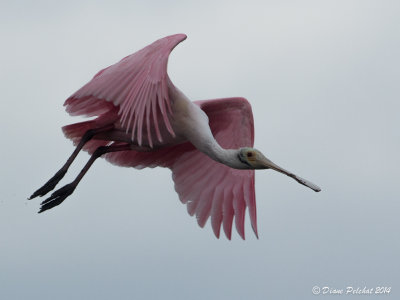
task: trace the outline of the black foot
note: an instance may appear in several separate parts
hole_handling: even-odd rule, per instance
[[[29,200],[30,200],[38,196],[43,196],[49,192],[49,191],[53,190],[58,183],[64,176],[66,174],[66,170],[62,169],[60,169],[57,173],[40,188],[31,195],[28,199]]]
[[[68,196],[72,194],[76,187],[76,184],[72,183],[70,183],[61,188],[56,191],[47,199],[41,203],[41,207],[38,213],[41,213],[58,205],[62,203]]]

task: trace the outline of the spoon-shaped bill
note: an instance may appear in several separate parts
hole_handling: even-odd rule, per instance
[[[274,163],[268,159],[265,158],[264,163],[266,168],[269,168],[284,174],[294,179],[299,183],[315,191],[315,192],[319,192],[321,191],[320,187],[319,187],[313,183],[294,174],[282,168]]]

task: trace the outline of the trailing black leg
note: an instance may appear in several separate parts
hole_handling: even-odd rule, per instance
[[[78,154],[85,144],[89,141],[97,134],[112,130],[114,125],[109,125],[107,126],[88,130],[83,136],[73,152],[66,162],[61,168],[61,169],[57,171],[55,175],[50,179],[40,188],[33,193],[28,199],[32,199],[38,196],[43,196],[55,188],[59,181],[63,178],[67,171],[70,166]]]
[[[80,181],[90,168],[96,159],[106,153],[131,150],[130,144],[122,144],[124,145],[108,146],[103,146],[96,149],[89,160],[72,183],[68,184],[54,192],[51,196],[41,203],[41,207],[39,213],[52,208],[62,203],[67,197],[73,193]]]

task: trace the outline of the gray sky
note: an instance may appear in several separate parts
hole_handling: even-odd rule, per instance
[[[383,299],[399,299],[399,208],[400,92],[400,5],[398,1],[365,1],[285,1],[236,2],[232,1],[145,1],[68,1],[61,3],[46,1],[11,1],[0,3],[1,26],[0,71],[2,147],[0,214],[0,299],[311,299],[313,286],[336,288],[390,286],[393,291]],[[322,192],[316,193],[273,171],[257,171],[256,182],[259,240],[255,238],[247,221],[246,242],[235,232],[231,241],[215,238],[208,223],[202,230],[179,201],[168,169],[137,170],[116,167],[99,159],[73,195],[60,206],[44,214],[36,215],[40,200],[26,201],[27,197],[52,176],[73,150],[72,143],[63,137],[60,126],[82,120],[65,114],[62,104],[67,97],[89,80],[96,72],[161,37],[180,32],[187,33],[188,39],[174,50],[169,63],[169,74],[174,83],[192,100],[234,96],[244,96],[252,103],[255,120],[256,147],[277,163],[321,186]],[[89,157],[82,152],[61,185],[71,181]],[[368,297],[364,296],[336,295],[341,299]]]

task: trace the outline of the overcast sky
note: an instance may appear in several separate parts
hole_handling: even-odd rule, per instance
[[[350,1],[132,1],[2,1],[0,5],[1,26],[0,69],[1,174],[0,217],[0,299],[311,299],[314,285],[334,289],[392,287],[391,293],[381,299],[400,299],[399,231],[400,101],[400,1]],[[321,186],[323,192],[315,193],[285,176],[266,170],[256,172],[256,182],[259,240],[255,238],[246,219],[246,242],[235,231],[231,242],[223,236],[218,240],[214,236],[209,223],[202,230],[179,201],[168,169],[139,170],[116,167],[102,160],[97,161],[72,196],[60,206],[41,215],[37,215],[40,199],[26,201],[27,197],[53,175],[73,150],[72,143],[64,138],[59,127],[81,120],[65,113],[63,101],[89,80],[99,70],[138,50],[157,39],[175,33],[186,33],[189,37],[173,51],[169,63],[169,74],[173,82],[192,100],[234,96],[245,96],[252,104],[255,121],[255,146],[278,164]],[[72,180],[89,157],[82,152],[61,185]],[[356,296],[336,295],[340,298],[362,298]]]

